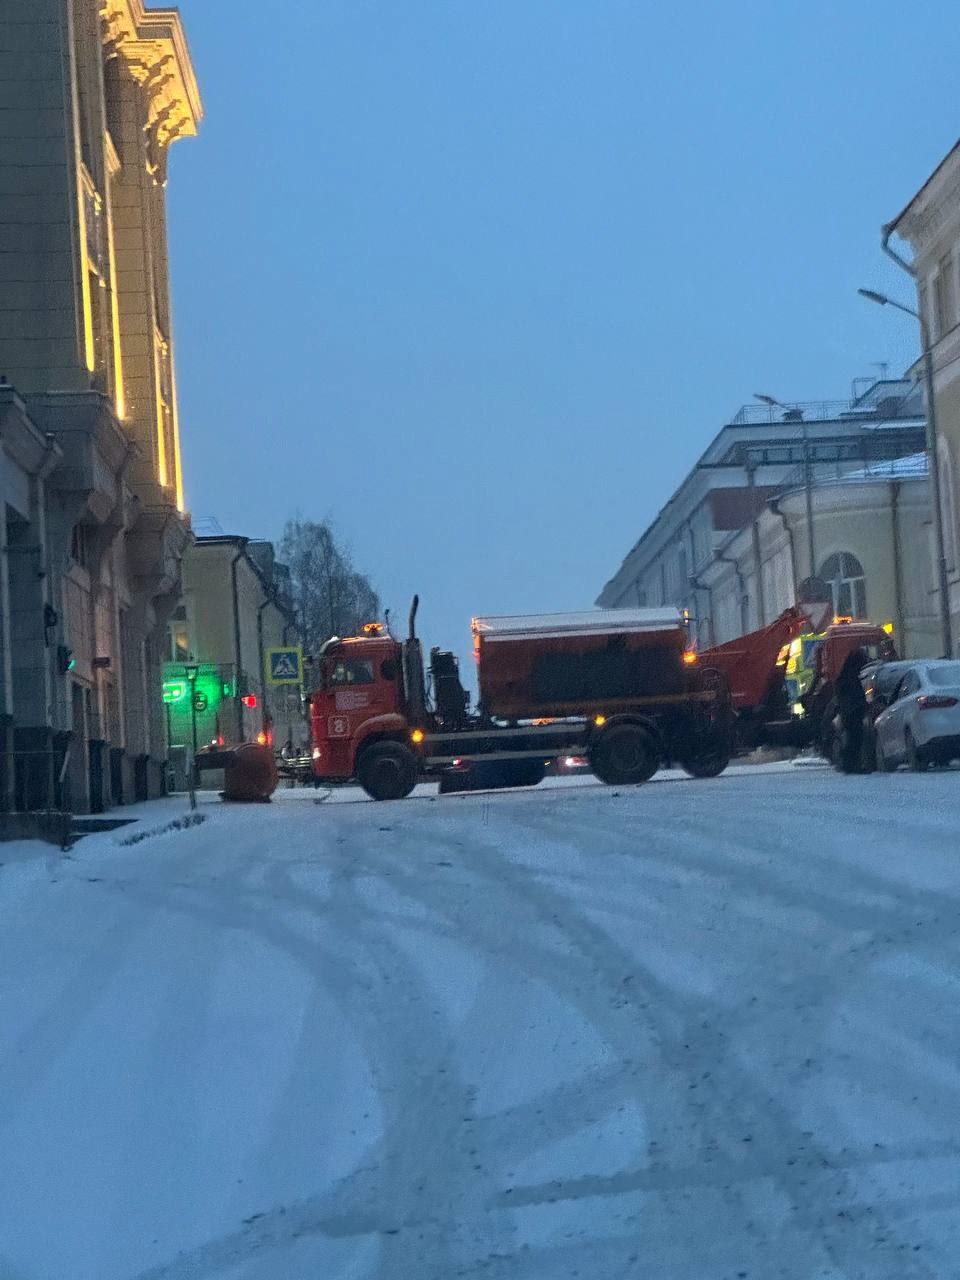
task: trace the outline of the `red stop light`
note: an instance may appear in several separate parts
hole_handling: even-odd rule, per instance
[[[257,707],[258,700],[256,694],[247,694],[242,696],[241,700],[244,707],[252,709]]]

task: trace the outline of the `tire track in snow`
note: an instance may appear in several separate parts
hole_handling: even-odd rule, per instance
[[[716,1024],[724,1021],[724,1011],[705,1003],[700,1013],[712,1022],[713,1034],[706,1038],[697,1034],[697,1013],[689,1021],[683,1035],[687,1042],[699,1041],[698,1056],[706,1060],[715,1059],[719,1069],[712,1073],[720,1087],[711,1096],[724,1099],[713,1118],[717,1133],[727,1128],[728,1141],[736,1141],[736,1132],[730,1132],[730,1115],[739,1115],[738,1123],[732,1127],[750,1130],[752,1145],[758,1128],[764,1129],[764,1121],[776,1117],[775,1129],[766,1136],[781,1144],[787,1138],[786,1147],[793,1152],[789,1168],[795,1168],[799,1159],[808,1165],[830,1167],[834,1153],[817,1150],[811,1140],[813,1135],[799,1130],[762,1087],[753,1087],[742,1066],[731,1060],[732,1041]],[[779,1177],[794,1203],[806,1203],[805,1221],[829,1240],[830,1214],[834,1212],[836,1197],[853,1194],[848,1186],[832,1191],[830,1198],[822,1197],[820,1220],[810,1208],[810,1182],[787,1172],[785,1167]],[[686,837],[690,835],[689,826],[680,829],[671,823],[656,832],[661,841],[673,840],[673,848],[668,844],[663,856],[673,853],[679,866],[686,868],[690,865]],[[862,1254],[860,1244],[850,1241],[849,1220],[844,1220],[842,1232],[833,1231],[832,1252],[838,1264],[852,1266]],[[894,1245],[895,1256],[890,1260],[890,1276],[933,1275],[922,1260],[903,1257],[904,1241]],[[887,1244],[891,1233],[889,1225],[868,1223],[863,1215],[860,1225],[869,1227],[869,1239],[862,1242],[874,1259],[877,1241]],[[606,839],[614,839],[623,847],[631,846],[636,853],[636,837],[627,837],[619,830],[603,832]],[[596,823],[578,826],[582,836],[576,847],[581,848],[591,835],[596,836]],[[693,861],[714,876],[718,870],[715,861],[700,858]],[[718,843],[720,835],[714,823],[712,829],[701,833]],[[809,986],[812,974],[807,973],[797,987]],[[757,1012],[746,1012],[746,1022],[756,1021]],[[678,1070],[683,1070],[683,1060],[679,1055],[674,1064]],[[827,974],[818,974],[827,990],[829,984]],[[563,828],[569,834],[571,829],[568,815]],[[737,1031],[736,1023],[727,1020],[731,1032]],[[644,850],[637,855],[642,859],[647,854]],[[829,1001],[824,1001],[829,1014]]]
[[[795,1223],[823,1241],[839,1265],[853,1265],[866,1248],[873,1252],[888,1242],[889,1229],[864,1222],[868,1238],[858,1240],[848,1217],[836,1228],[833,1219],[838,1191],[823,1189],[818,1212],[810,1203],[808,1168],[829,1167],[829,1154],[816,1149],[811,1133],[799,1129],[779,1105],[735,1062],[727,1034],[716,1026],[724,1011],[711,1005],[679,1000],[648,972],[641,977],[648,1020],[662,1039],[668,1070],[692,1084],[691,1073],[700,1075],[705,1064],[718,1064],[719,1070],[710,1073],[715,1085],[701,1095],[719,1100],[713,1108],[676,1098],[679,1111],[674,1126],[661,1126],[669,1143],[660,1146],[661,1151],[676,1146],[677,1134],[688,1127],[700,1131],[708,1126],[734,1149],[746,1137],[748,1147],[755,1142],[774,1148],[783,1145],[789,1151],[778,1178],[796,1211]],[[542,920],[562,921],[564,930],[593,961],[607,991],[616,989],[617,975],[626,967],[636,973],[639,967],[631,954],[622,952],[602,930],[581,917],[567,900],[534,883],[536,877],[524,874],[502,857],[484,830],[481,858],[471,858],[471,869],[502,885],[509,884],[512,909],[525,897]],[[893,1277],[923,1277],[931,1274],[922,1259],[904,1258],[898,1250],[883,1274]],[[595,1003],[593,1022],[615,1044],[617,1033],[608,1020],[599,1021],[595,1010],[603,1006],[602,998]],[[701,1157],[714,1160],[720,1141],[706,1137]],[[731,1209],[746,1219],[736,1191],[730,1188]],[[753,1176],[750,1158],[738,1162],[742,1180]],[[674,1029],[676,1018],[666,1019],[660,1010],[672,1008],[682,1022],[679,1034]],[[529,814],[527,806],[504,807],[504,815]],[[474,944],[482,946],[491,939],[477,938]],[[515,947],[516,958],[530,960]]]
[[[357,893],[355,880],[374,871],[363,865],[334,874],[334,893],[323,901],[294,884],[284,866],[273,867],[262,892],[243,891],[248,903],[193,900],[176,906],[208,922],[250,929],[272,945],[283,947],[305,965],[352,1019],[377,1082],[385,1115],[385,1140],[365,1156],[364,1167],[335,1188],[295,1205],[272,1208],[237,1231],[184,1254],[171,1263],[144,1271],[137,1280],[175,1280],[216,1275],[304,1236],[380,1235],[382,1260],[377,1274],[445,1278],[456,1273],[447,1255],[453,1218],[442,1209],[449,1199],[449,1181],[465,1182],[472,1175],[458,1167],[446,1148],[473,1104],[470,1092],[455,1075],[448,1030],[434,1013],[426,1017],[427,995],[415,969],[376,927],[376,918]],[[326,945],[322,948],[292,928],[276,924],[277,898],[283,908],[293,907],[325,921]],[[430,1080],[429,1108],[411,1105]]]

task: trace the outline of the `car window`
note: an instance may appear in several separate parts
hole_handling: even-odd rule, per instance
[[[903,677],[891,701],[898,701],[917,691],[920,686],[920,680],[919,673],[915,670],[910,670]]]
[[[941,665],[931,665],[926,668],[926,677],[932,685],[939,687],[955,687],[960,686],[960,663],[945,663]]]
[[[908,668],[898,664],[890,664],[874,669],[872,681],[875,700],[885,705],[891,701]]]

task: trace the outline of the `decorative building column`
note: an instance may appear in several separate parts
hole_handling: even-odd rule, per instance
[[[133,473],[134,486],[149,505],[171,505],[183,511],[184,501],[177,412],[165,210],[165,190],[169,149],[176,140],[195,135],[202,113],[198,89],[180,23],[174,11],[152,13],[134,0],[102,0],[101,8],[107,124],[119,161],[110,181],[110,200],[127,423],[143,454]]]

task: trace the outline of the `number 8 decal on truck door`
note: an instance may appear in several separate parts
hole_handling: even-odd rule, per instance
[[[329,727],[329,735],[331,738],[348,736],[349,731],[349,722],[347,717],[343,716],[335,716],[330,718]]]

